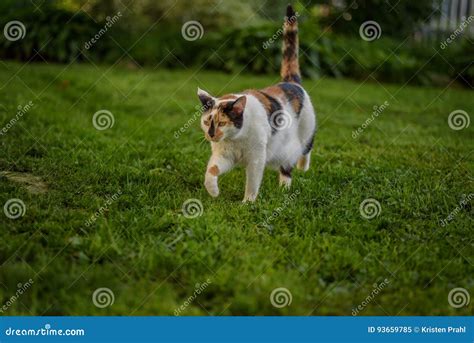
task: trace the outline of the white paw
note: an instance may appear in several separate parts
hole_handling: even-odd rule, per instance
[[[244,197],[243,201],[241,202],[245,203],[250,202],[255,202],[255,201],[257,197],[257,196],[258,195],[254,194],[247,195],[247,193]]]
[[[209,194],[213,197],[217,197],[219,194],[219,190],[217,181],[217,177],[214,177],[210,178],[206,178],[205,183],[204,183],[207,190]]]
[[[292,179],[291,178],[280,174],[279,184],[280,186],[286,188],[284,189],[288,189],[290,188]]]

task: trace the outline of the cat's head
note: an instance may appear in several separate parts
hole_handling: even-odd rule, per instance
[[[201,119],[201,127],[205,134],[206,139],[210,141],[217,142],[227,139],[231,139],[237,135],[242,127],[243,123],[243,118],[246,102],[246,96],[226,96],[219,98],[215,98],[208,93],[198,88],[198,96],[203,107],[203,113]]]

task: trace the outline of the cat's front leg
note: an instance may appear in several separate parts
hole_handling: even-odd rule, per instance
[[[212,197],[216,197],[219,195],[218,180],[218,176],[230,170],[234,165],[233,161],[225,157],[218,155],[212,155],[208,163],[207,168],[205,175],[205,180],[204,184],[208,192]]]
[[[255,154],[251,160],[250,158],[246,168],[246,185],[245,194],[243,202],[253,202],[256,200],[263,176],[266,160],[265,152],[263,151],[259,154]]]

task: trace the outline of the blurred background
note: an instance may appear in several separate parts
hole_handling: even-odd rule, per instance
[[[252,0],[230,1],[208,0],[178,1],[174,0],[2,0],[0,4],[0,16],[2,24],[14,21],[23,23],[27,31],[22,40],[8,40],[3,34],[0,39],[0,58],[34,62],[85,63],[119,64],[128,68],[151,67],[179,68],[193,66],[232,73],[245,68],[247,72],[262,74],[277,73],[280,62],[280,29],[288,0]],[[474,69],[472,65],[474,25],[474,5],[472,0],[320,0],[294,3],[299,14],[301,47],[302,71],[306,78],[317,78],[323,76],[362,79],[369,77],[379,81],[423,85],[472,87]],[[182,37],[183,24],[195,20],[203,27],[197,39],[187,40]],[[361,39],[362,29],[367,22],[375,22],[376,37],[372,39]]]
[[[198,86],[214,94],[265,87],[279,80],[283,18],[288,0],[135,0],[0,0],[0,244],[0,315],[336,315],[472,315],[472,307],[451,305],[452,292],[460,289],[473,296],[474,274],[472,183],[474,140],[470,116],[473,112],[474,0],[385,0],[291,1],[299,14],[303,84],[316,107],[319,127],[309,173],[295,175],[291,193],[278,189],[277,174],[267,171],[256,206],[240,206],[246,180],[242,169],[223,176],[219,200],[212,199],[202,185],[210,150],[199,126],[201,113],[196,91]],[[272,303],[273,290],[288,289],[294,303],[283,308]],[[378,210],[370,217],[362,211],[365,203]],[[97,303],[97,295],[106,290],[108,304]],[[186,204],[197,205],[195,210],[186,211]],[[17,204],[11,214],[9,204]]]

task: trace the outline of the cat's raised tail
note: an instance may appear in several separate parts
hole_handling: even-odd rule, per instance
[[[301,77],[298,58],[299,43],[298,40],[298,24],[297,20],[298,14],[294,10],[292,6],[288,4],[284,24],[282,53],[283,53],[280,76],[284,82],[294,82],[300,85],[301,81]]]

